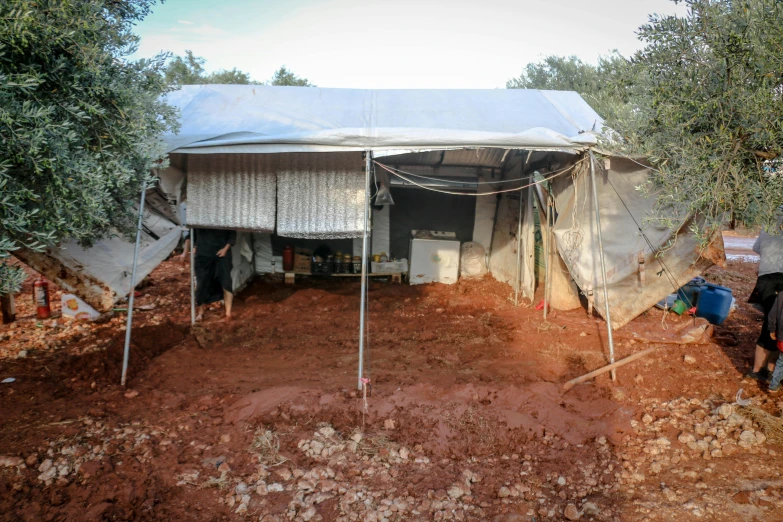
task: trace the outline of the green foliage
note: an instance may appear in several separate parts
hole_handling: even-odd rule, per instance
[[[300,78],[284,66],[281,66],[275,73],[273,77],[270,81],[270,85],[277,86],[293,86],[316,87],[305,78]]]
[[[178,56],[173,57],[166,66],[165,75],[166,81],[170,84],[181,86],[182,85],[223,84],[260,84],[251,78],[249,73],[246,73],[234,68],[230,70],[221,70],[211,73],[206,73],[204,68],[205,58],[194,56],[193,51],[187,50],[184,57]]]
[[[626,78],[633,92],[634,106],[607,122],[622,138],[622,152],[645,155],[658,167],[642,190],[659,197],[654,220],[665,226],[679,227],[689,216],[699,213],[708,219],[700,233],[705,237],[730,218],[747,226],[761,225],[772,228],[783,201],[783,173],[778,160],[783,148],[783,3],[776,0],[686,0],[688,14],[684,17],[654,15],[638,32],[646,47],[633,57]]]
[[[629,100],[629,87],[626,81],[626,71],[629,63],[616,50],[607,56],[600,57],[597,65],[586,63],[577,57],[548,56],[538,63],[528,63],[519,77],[507,81],[506,88],[557,90],[577,91],[592,108],[605,119],[613,118]]]
[[[163,76],[164,57],[130,62],[124,58],[135,50],[138,39],[132,32],[133,24],[148,13],[155,0],[8,0],[0,3],[0,263],[21,246],[39,251],[64,240],[76,240],[85,245],[114,232],[127,233],[134,227],[134,215],[131,202],[137,200],[142,183],[149,178],[151,169],[165,156],[160,136],[174,128],[177,114],[160,99],[169,90]],[[20,275],[5,263],[0,270],[0,294],[16,290]]]

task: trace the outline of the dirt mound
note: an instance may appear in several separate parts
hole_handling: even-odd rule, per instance
[[[167,322],[160,325],[141,326],[133,329],[130,350],[128,374],[128,379],[144,370],[154,359],[182,342],[188,334],[188,326]],[[87,380],[91,379],[97,382],[119,382],[121,376],[125,337],[124,331],[114,335],[107,345],[106,351],[97,352],[81,356],[74,355],[60,360],[58,368],[62,374]]]

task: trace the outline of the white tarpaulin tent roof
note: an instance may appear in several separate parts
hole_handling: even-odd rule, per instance
[[[582,149],[595,143],[595,132],[601,132],[603,120],[576,92],[511,89],[483,90],[372,90],[301,87],[277,87],[253,85],[201,85],[184,87],[167,95],[167,101],[181,110],[181,130],[165,138],[169,152],[194,153],[241,153],[318,152],[399,149],[417,150],[471,147],[558,149]]]

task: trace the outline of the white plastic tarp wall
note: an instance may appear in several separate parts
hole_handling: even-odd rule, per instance
[[[534,295],[535,287],[535,229],[533,213],[533,199],[534,195],[530,187],[521,191],[502,194],[499,204],[495,227],[489,266],[490,271],[497,280],[510,284],[512,288],[519,284],[520,296],[532,300]],[[520,196],[522,200],[522,215],[521,248],[518,252],[518,242],[517,242],[520,214]],[[517,271],[519,257],[519,273]]]
[[[675,246],[666,252],[661,262],[665,263],[667,270],[659,275],[663,267],[656,259],[652,249],[645,240],[645,236],[656,250],[664,248],[674,231],[645,223],[645,219],[651,215],[655,200],[644,196],[635,188],[647,181],[648,171],[645,167],[625,158],[610,158],[608,171],[600,159],[596,160],[596,186],[599,201],[610,308],[613,328],[619,328],[713,264],[724,258],[722,241],[715,243],[711,251],[701,252],[697,242],[684,226],[678,237]],[[557,247],[574,280],[583,292],[593,291],[597,312],[604,314],[603,280],[601,272],[589,163],[585,161],[578,168],[575,184],[570,176],[562,176],[551,180],[558,216],[554,229]],[[638,275],[639,269],[638,254],[643,253],[647,266],[645,286],[640,289]],[[644,236],[639,232],[636,222],[641,226]]]

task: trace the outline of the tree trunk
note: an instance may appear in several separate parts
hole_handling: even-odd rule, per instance
[[[16,314],[15,307],[14,298],[13,294],[9,294],[0,296],[0,310],[2,313],[2,324],[8,324],[14,322],[16,318]]]

